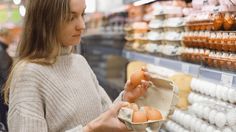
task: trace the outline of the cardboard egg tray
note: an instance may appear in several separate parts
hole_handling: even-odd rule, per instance
[[[139,107],[146,106],[150,106],[155,108],[159,110],[162,114],[163,120],[151,121],[149,121],[141,123],[136,123],[132,122],[132,116],[133,110],[132,110],[128,108],[123,108],[119,111],[118,118],[125,123],[128,129],[132,131],[138,132],[153,131],[158,131],[163,123],[167,121],[167,120],[173,113],[175,109],[175,105],[177,104],[178,100],[177,94],[178,90],[176,86],[175,86],[173,82],[155,75],[151,75],[151,79],[149,80],[153,83],[152,84],[148,89],[147,93],[142,97],[141,97],[135,102]]]

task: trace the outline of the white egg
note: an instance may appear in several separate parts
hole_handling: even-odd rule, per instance
[[[190,115],[187,115],[185,121],[184,127],[186,128],[190,128],[190,127],[191,123],[190,125],[191,117]]]
[[[215,118],[217,111],[213,110],[211,110],[209,114],[209,122],[212,124],[216,123],[215,122]]]
[[[231,127],[232,131],[235,132],[236,132],[236,125],[232,126]]]
[[[233,109],[227,112],[227,122],[228,122],[230,126],[232,126],[236,125],[236,110]]]
[[[226,115],[225,114],[221,112],[217,112],[216,116],[215,117],[215,123],[217,127],[222,128],[224,125],[225,127],[226,121]]]
[[[209,86],[210,95],[211,97],[215,97],[216,95],[216,85],[212,83],[211,84],[210,88]]]
[[[236,103],[236,90],[231,88],[228,90],[228,98],[231,103]]]
[[[216,90],[216,98],[221,99],[221,85],[217,85]]]
[[[193,94],[191,92],[188,96],[188,99],[189,103],[193,104],[193,99],[194,101],[193,97]]]
[[[191,89],[194,91],[197,89],[198,88],[196,88],[198,84],[197,81],[199,79],[193,78],[192,79],[192,80],[190,84]]]
[[[194,131],[195,129],[195,125],[197,120],[194,116],[191,121],[191,125],[190,130]]]
[[[195,131],[198,132],[199,132],[202,124],[203,124],[201,120],[197,120],[195,127]]]
[[[206,123],[203,123],[200,128],[200,132],[202,132],[206,131],[206,130],[208,126]]]
[[[223,129],[222,132],[234,132],[228,127],[227,127]]]
[[[216,130],[213,132],[222,132],[220,130]]]
[[[209,107],[205,107],[203,110],[204,114],[204,119],[209,119],[208,116],[209,118],[210,108]]]
[[[221,94],[220,95],[222,100],[227,101],[228,101],[228,88],[223,86],[221,90]]]
[[[201,105],[199,105],[198,108],[198,114],[200,118],[203,118],[204,114],[203,113],[203,108],[205,108]]]
[[[214,132],[215,128],[212,126],[208,126],[206,130],[206,132]]]

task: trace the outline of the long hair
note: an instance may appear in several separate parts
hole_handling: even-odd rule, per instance
[[[62,25],[68,21],[69,17],[70,8],[69,4],[70,0],[28,0],[26,4],[27,4],[26,9],[26,15],[25,15],[23,28],[20,40],[17,48],[16,59],[13,65],[7,81],[6,82],[4,90],[4,95],[5,103],[8,103],[9,99],[9,95],[11,80],[12,82],[13,75],[20,71],[20,70],[25,64],[29,62],[36,63],[44,65],[48,65],[52,64],[56,61],[56,57],[60,54],[62,44],[59,41],[58,34]]]

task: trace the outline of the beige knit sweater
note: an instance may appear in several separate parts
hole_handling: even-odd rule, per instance
[[[99,85],[95,75],[86,61],[81,55],[74,54],[65,54],[58,57],[56,63],[50,66],[45,66],[37,64],[31,63],[26,64],[24,68],[20,70],[19,74],[15,75],[11,84],[8,119],[9,132],[63,132],[68,130],[70,132],[82,132],[82,128],[90,121],[97,117],[109,107],[112,103],[110,99],[102,87]],[[117,100],[121,99],[120,95]],[[63,51],[67,53],[67,49]]]

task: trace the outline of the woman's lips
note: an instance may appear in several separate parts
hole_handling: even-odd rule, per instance
[[[76,34],[78,35],[72,35],[72,37],[80,37],[80,34]]]

